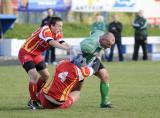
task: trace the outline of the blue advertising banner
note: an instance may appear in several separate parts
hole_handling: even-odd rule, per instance
[[[57,11],[65,11],[70,9],[71,4],[71,0],[19,0],[19,7],[18,7],[19,9],[17,10],[22,11],[43,11],[49,8],[52,8],[56,10]]]
[[[140,2],[139,1],[141,0],[108,0],[107,3],[107,11],[123,12],[136,12],[140,10]]]

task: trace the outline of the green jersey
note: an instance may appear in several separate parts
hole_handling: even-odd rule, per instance
[[[103,35],[105,33],[103,31],[97,30],[95,32],[85,39],[80,43],[81,50],[83,54],[83,55],[86,59],[86,60],[88,64],[93,58],[98,53],[102,50],[102,46],[101,48],[99,41],[99,37]]]
[[[104,22],[94,22],[96,23],[92,24],[91,31],[94,32],[97,30],[105,31],[106,30],[106,26]]]

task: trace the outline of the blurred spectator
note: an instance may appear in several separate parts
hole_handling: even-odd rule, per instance
[[[135,41],[134,47],[133,58],[131,59],[135,60],[139,59],[138,58],[139,47],[142,46],[143,54],[143,60],[147,60],[148,59],[147,54],[147,21],[143,16],[143,12],[141,9],[138,13],[138,14],[135,19],[132,25],[133,25],[133,27],[135,30],[135,35],[134,33]]]
[[[92,24],[91,29],[91,34],[95,32],[97,30],[105,31],[106,29],[105,22],[104,21],[104,17],[98,14],[96,16],[96,21]]]
[[[122,45],[121,40],[121,35],[123,27],[122,23],[119,21],[118,20],[118,16],[117,15],[113,15],[112,17],[113,21],[109,23],[108,30],[108,31],[113,33],[115,37],[115,43],[116,44],[112,45],[109,56],[108,61],[113,61],[113,54],[115,45],[117,45],[119,57],[119,61],[123,61]]]
[[[46,51],[44,54],[46,64],[49,64],[47,63],[52,62],[50,63],[55,65],[57,62],[56,61],[55,48],[55,47],[52,46],[47,50]],[[47,17],[42,20],[41,27],[45,25],[48,25],[48,23],[50,19],[50,18],[54,16],[55,12],[53,9],[49,8],[47,10]]]
[[[50,18],[54,16],[55,12],[52,8],[48,8],[47,11],[47,17],[42,20],[41,27],[45,25],[48,25],[48,23],[50,19]]]

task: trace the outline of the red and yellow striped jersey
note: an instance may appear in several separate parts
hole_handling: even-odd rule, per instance
[[[22,47],[25,50],[30,54],[34,55],[38,55],[42,53],[43,51],[47,50],[50,46],[47,41],[50,40],[60,40],[58,39],[62,38],[62,34],[60,33],[56,34],[52,33],[52,32],[49,27],[50,26],[44,26],[42,27],[37,29],[26,41]]]
[[[64,101],[66,100],[68,95],[71,91],[74,86],[80,81],[84,79],[84,78],[89,76],[93,74],[93,70],[92,70],[88,67],[86,67],[82,69],[78,68],[75,64],[72,63],[67,60],[63,60],[65,61],[61,61],[57,66],[56,71],[54,75],[54,76],[50,82],[51,83],[46,84],[43,88],[42,90],[44,93],[58,101]]]

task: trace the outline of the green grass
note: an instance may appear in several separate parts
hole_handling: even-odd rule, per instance
[[[38,28],[38,25],[28,24],[21,24],[15,23],[13,29],[9,29],[6,33],[5,35],[4,33],[4,37],[7,38],[14,38],[21,39],[25,39],[31,35],[36,28]]]
[[[63,28],[64,28],[63,32],[64,30],[64,37],[87,37],[89,34],[90,30],[90,26],[86,24],[76,24],[66,23],[66,25],[65,23]]]
[[[20,65],[15,66],[0,66],[0,114],[1,118],[159,118],[160,114],[159,109],[160,111],[160,101],[159,103],[160,96],[159,92],[160,88],[159,84],[160,82],[160,72],[159,74],[160,66],[160,62],[156,62],[146,61],[147,62],[140,61],[137,62],[123,62],[119,63],[117,62],[105,63],[105,65],[108,70],[110,74],[111,83],[110,94],[110,99],[113,104],[114,108],[110,109],[100,109],[99,106],[100,99],[99,86],[99,80],[94,76],[86,80],[83,88],[81,94],[81,99],[70,108],[65,110],[39,110],[33,111],[29,110],[26,104],[28,100],[28,92],[27,88],[28,83],[28,79],[27,75]],[[51,72],[54,67],[49,65],[49,71]]]
[[[28,24],[18,24],[16,23],[13,28],[13,29],[8,30],[4,36],[6,38],[12,38],[25,39],[32,34],[35,29],[39,27],[38,25]],[[86,37],[88,36],[90,31],[89,26],[90,25],[84,24],[77,24],[65,23],[63,27],[64,27],[63,29],[64,37]]]
[[[122,36],[134,36],[134,30],[130,24],[126,24],[128,25],[124,25],[123,29]],[[150,27],[149,25],[148,29],[147,33],[148,31],[148,36],[160,36],[160,32],[159,34],[160,30],[160,28],[158,27]]]
[[[38,25],[28,24],[16,24],[18,23],[15,24],[13,29],[8,30],[4,36],[6,38],[10,38],[25,39],[32,34],[32,33],[35,29],[39,27]],[[87,37],[89,35],[90,29],[90,25],[86,24],[78,24],[68,23],[64,23],[63,32],[64,32],[64,36],[65,38],[68,37]],[[127,24],[123,26],[123,29],[122,36],[132,36],[134,35],[134,31],[131,25],[132,24]],[[151,36],[160,36],[160,28],[156,27],[149,27],[148,30],[148,35]]]

